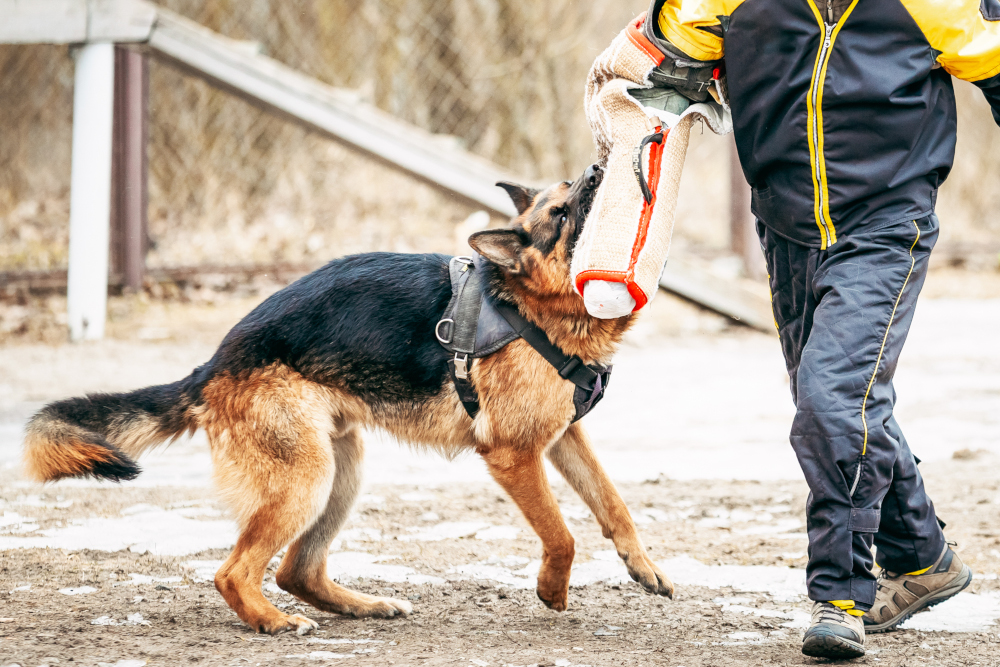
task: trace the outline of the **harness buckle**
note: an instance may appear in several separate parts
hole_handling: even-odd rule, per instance
[[[560,376],[565,379],[570,379],[570,377],[582,364],[582,360],[578,357],[575,356],[570,358],[564,366],[557,370]]]
[[[437,323],[434,330],[437,340],[444,345],[450,344],[453,340],[454,328],[454,320],[450,318],[444,318]],[[448,339],[446,339],[441,335],[440,330],[441,325],[449,322],[452,326],[448,334]]]
[[[456,378],[465,380],[468,379],[468,354],[466,354],[461,358],[459,353],[456,353],[454,358],[455,372]]]
[[[467,271],[470,267],[474,265],[474,258],[467,256],[455,256],[452,261],[456,261],[461,263],[465,265],[461,270],[463,272]]]

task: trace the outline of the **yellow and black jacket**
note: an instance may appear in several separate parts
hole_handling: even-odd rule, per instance
[[[975,83],[984,91],[1000,124],[1000,0],[654,0],[642,30],[646,38],[667,56],[661,69],[683,72],[710,72],[724,65],[737,145],[744,172],[753,189],[753,211],[774,232],[805,245],[824,248],[857,229],[872,229],[932,213],[937,191],[953,164],[957,116],[950,75]]]

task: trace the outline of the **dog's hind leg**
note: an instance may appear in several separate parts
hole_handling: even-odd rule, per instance
[[[670,581],[648,556],[627,507],[593,452],[586,432],[579,423],[573,423],[566,432],[547,452],[548,458],[591,510],[602,528],[604,536],[612,540],[619,555],[625,563],[631,577],[649,591],[672,598],[674,587]]]
[[[532,449],[523,450],[513,447],[496,447],[479,451],[494,478],[511,496],[543,543],[543,556],[537,584],[537,595],[549,607],[557,611],[566,611],[569,582],[572,563],[575,553],[574,539],[566,526],[546,477],[540,453]]]
[[[305,532],[324,511],[335,476],[335,464],[329,438],[334,431],[329,398],[324,390],[286,369],[276,368],[242,380],[227,378],[214,379],[204,391],[209,407],[204,424],[210,440],[216,483],[223,498],[238,517],[241,532],[232,553],[215,575],[215,586],[238,616],[254,630],[271,634],[292,630],[302,634],[318,627],[315,622],[301,615],[287,615],[273,606],[262,594],[261,583],[269,561],[279,550]]]
[[[372,617],[383,618],[410,614],[413,605],[406,601],[375,597],[351,591],[331,581],[327,575],[326,568],[329,545],[344,523],[360,489],[363,446],[360,434],[356,429],[333,439],[333,447],[336,471],[331,492],[324,511],[313,525],[290,546],[276,575],[276,581],[281,588],[321,610],[358,617]]]

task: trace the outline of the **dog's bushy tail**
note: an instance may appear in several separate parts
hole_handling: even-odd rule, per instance
[[[91,477],[116,481],[135,479],[142,471],[133,459],[147,449],[198,428],[193,402],[185,390],[186,380],[171,384],[155,386],[119,394],[96,394],[54,402],[41,410],[27,424],[24,451],[26,474],[38,481],[51,481],[68,477]]]

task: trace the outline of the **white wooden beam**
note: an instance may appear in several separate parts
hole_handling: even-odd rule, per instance
[[[92,41],[142,42],[147,40],[156,17],[156,7],[134,0],[0,0],[0,43],[35,43],[68,44]]]
[[[326,85],[272,59],[248,51],[243,44],[226,38],[191,21],[160,8],[148,43],[153,52],[267,110],[281,115],[342,142],[425,181],[506,216],[516,216],[516,210],[506,193],[494,184],[499,180],[517,179],[486,160],[451,146],[445,141],[360,100],[355,93]]]
[[[70,336],[73,341],[101,339],[104,334],[107,304],[114,82],[114,44],[110,42],[91,42],[76,50],[74,90],[70,212],[70,238],[67,294]]]

